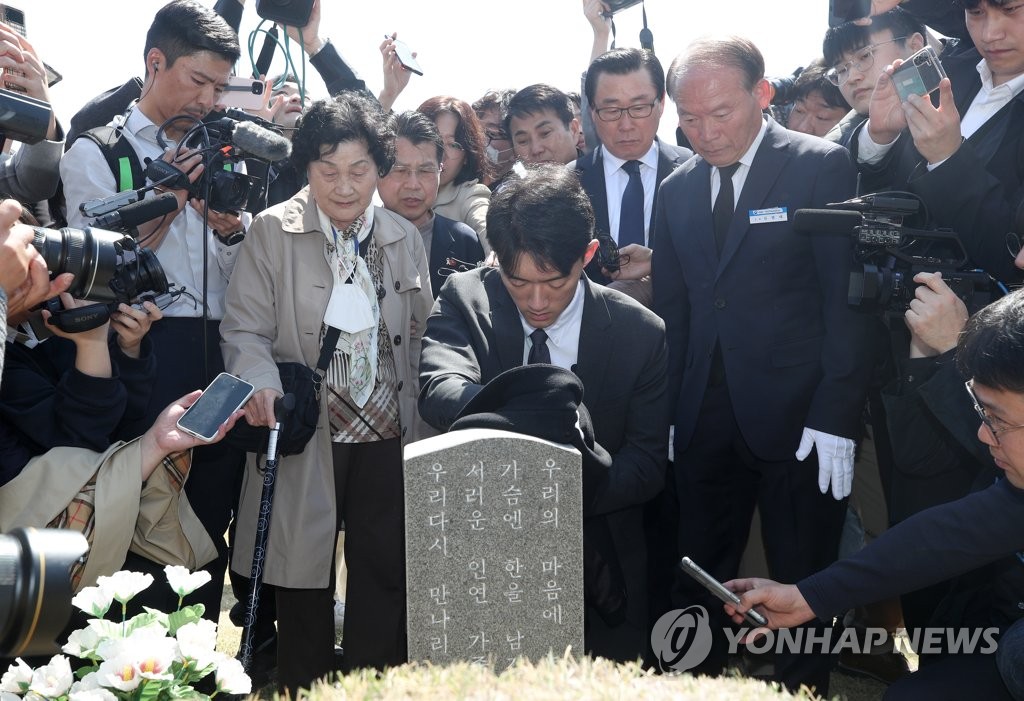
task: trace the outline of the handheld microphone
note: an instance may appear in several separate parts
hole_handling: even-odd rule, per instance
[[[178,206],[177,199],[173,193],[167,192],[150,199],[145,199],[125,206],[117,210],[97,217],[92,225],[97,228],[126,230],[133,229],[143,223],[168,214],[176,210]]]
[[[847,210],[797,209],[794,215],[793,224],[793,232],[804,234],[838,234],[848,236],[852,236],[858,226],[862,225],[862,217],[859,212]]]
[[[291,142],[286,138],[276,133],[251,122],[245,121],[237,124],[234,129],[232,140],[235,146],[240,150],[258,159],[275,162],[288,158],[291,154]]]

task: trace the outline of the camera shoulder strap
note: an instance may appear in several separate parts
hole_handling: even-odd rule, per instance
[[[140,161],[134,150],[126,139],[122,138],[121,129],[107,125],[90,129],[82,133],[81,137],[87,138],[98,146],[106,161],[114,177],[119,192],[143,187],[146,182],[146,177]]]

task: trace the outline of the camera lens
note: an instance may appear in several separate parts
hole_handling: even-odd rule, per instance
[[[9,657],[49,654],[56,650],[55,642],[70,617],[72,592],[70,577],[71,566],[84,554],[88,547],[85,537],[77,531],[46,529],[18,528],[5,535],[0,535],[0,656]]]

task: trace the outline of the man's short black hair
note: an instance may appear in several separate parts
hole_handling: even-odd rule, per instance
[[[792,101],[805,99],[812,93],[817,91],[829,107],[840,108],[849,110],[850,106],[845,99],[837,86],[831,83],[825,76],[827,69],[822,58],[818,58],[811,62],[799,75],[794,82],[792,92]]]
[[[626,75],[642,69],[647,71],[659,101],[664,97],[665,89],[665,74],[662,65],[654,53],[645,49],[629,48],[622,48],[609,51],[597,57],[588,68],[584,84],[584,92],[592,109],[596,107],[595,99],[597,82],[602,74]]]
[[[537,114],[546,110],[551,110],[567,129],[575,116],[570,98],[566,93],[548,84],[538,83],[526,87],[516,92],[506,103],[503,117],[503,127],[507,133],[511,134],[511,120]]]
[[[488,239],[505,273],[514,276],[523,254],[529,255],[538,268],[557,271],[563,275],[569,275],[574,265],[584,256],[594,233],[595,221],[590,200],[582,188],[576,173],[562,165],[547,164],[528,167],[523,177],[510,177],[492,196],[487,215]]]
[[[335,100],[321,100],[313,103],[303,115],[292,141],[292,161],[299,172],[305,172],[310,163],[334,152],[339,144],[349,142],[360,142],[365,143],[381,177],[389,171],[394,161],[394,118],[382,110],[378,102],[353,92],[343,92]]]
[[[961,374],[966,378],[972,378],[979,384],[995,389],[1019,393],[1024,393],[1024,290],[1017,290],[985,307],[970,318],[959,340],[957,351],[957,361]]]
[[[444,141],[433,121],[421,112],[410,110],[398,115],[395,120],[395,138],[403,137],[409,140],[415,146],[426,143],[431,143],[435,145],[438,164],[442,163],[444,156]]]
[[[210,51],[234,64],[240,56],[240,47],[237,35],[230,25],[217,13],[194,0],[174,0],[161,8],[156,14],[147,34],[143,60],[153,48],[159,48],[166,58],[169,69],[178,58],[196,54],[202,51]]]
[[[823,41],[823,54],[827,66],[832,67],[840,62],[844,54],[853,53],[871,44],[871,36],[887,29],[890,30],[894,39],[904,37],[900,41],[901,46],[905,46],[908,39],[917,33],[925,38],[925,27],[918,19],[899,6],[873,17],[870,25],[865,26],[847,22],[831,28],[827,31]]]

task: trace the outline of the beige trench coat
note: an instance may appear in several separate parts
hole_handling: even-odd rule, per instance
[[[471,227],[477,234],[485,253],[490,253],[491,249],[486,234],[486,217],[489,207],[491,190],[474,179],[457,185],[450,183],[440,188],[433,208],[434,212],[450,219],[464,223]]]
[[[252,383],[257,391],[265,388],[282,389],[275,362],[302,362],[313,368],[319,358],[320,329],[334,283],[325,248],[325,235],[307,186],[290,200],[257,215],[241,248],[226,295],[226,312],[220,328],[226,370]],[[335,482],[324,392],[318,430],[302,454],[283,458],[279,464],[264,573],[266,583],[292,588],[327,588],[336,534]],[[384,209],[375,208],[373,235],[383,254],[385,295],[381,303],[381,312],[392,340],[399,383],[400,418],[405,443],[428,435],[416,409],[420,338],[432,305],[430,279],[420,233],[410,222]],[[255,455],[249,454],[243,480],[231,568],[246,576],[250,575],[263,478],[256,468]],[[411,321],[417,324],[417,337],[410,337]]]

